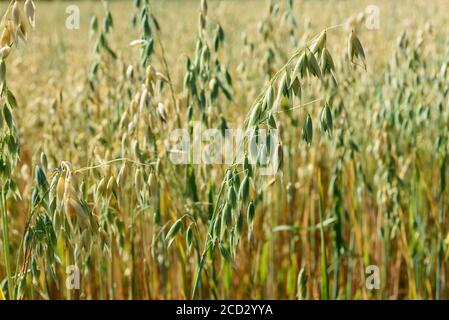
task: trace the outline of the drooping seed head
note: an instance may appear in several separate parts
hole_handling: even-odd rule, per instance
[[[131,80],[133,79],[134,75],[134,69],[132,65],[129,65],[127,68],[126,73],[126,77]]]
[[[167,120],[167,118],[165,106],[162,102],[159,102],[157,106],[157,110],[156,110],[162,122],[166,122]]]
[[[13,21],[16,26],[19,26],[21,22],[20,19],[20,11],[18,1],[15,1],[12,7],[12,11],[11,11],[13,19]]]
[[[8,45],[4,45],[6,46],[0,48],[0,58],[3,59],[7,58],[9,55],[11,51],[11,47],[8,46]]]
[[[35,27],[35,5],[33,1],[31,0],[26,0],[24,6],[24,10],[27,18],[30,25],[34,30]]]
[[[9,46],[12,44],[13,36],[14,33],[11,28],[13,27],[12,24],[13,23],[7,23],[4,28],[2,34],[0,38],[0,46],[2,47]],[[10,20],[9,22],[11,22]]]
[[[276,173],[283,170],[284,161],[283,148],[281,144],[278,144],[276,149],[275,158],[275,171]]]
[[[137,169],[135,173],[135,186],[136,190],[138,193],[142,191],[144,183],[144,181],[142,173],[140,169]]]
[[[57,202],[59,204],[61,204],[63,201],[65,186],[65,180],[63,176],[61,175],[58,180],[56,188]]]
[[[149,187],[150,193],[151,196],[156,197],[157,193],[157,186],[158,188],[157,180],[153,172],[151,172],[148,178],[148,182],[147,182]]]

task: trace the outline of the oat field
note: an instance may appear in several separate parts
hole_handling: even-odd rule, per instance
[[[449,62],[449,25],[446,0],[424,1],[402,0],[190,0],[68,1],[10,0],[0,2],[0,299],[447,299],[449,295]]]

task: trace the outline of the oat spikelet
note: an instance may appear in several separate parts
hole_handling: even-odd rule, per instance
[[[27,40],[27,34],[26,25],[21,11],[19,7],[18,1],[15,1],[13,5],[11,13],[13,19],[13,23],[15,27],[15,38],[17,43],[17,38],[21,38],[24,42]]]
[[[15,1],[12,7],[12,11],[11,11],[13,19],[14,24],[17,26],[21,23],[20,18],[20,11],[18,1]]]
[[[31,0],[26,0],[24,6],[24,11],[30,25],[34,30],[35,27],[35,5],[33,1]]]
[[[7,45],[6,45],[0,48],[0,58],[3,59],[7,58],[10,53],[11,49],[12,48]]]
[[[60,204],[63,202],[65,186],[64,176],[60,176],[58,180],[56,189],[57,199],[57,203]]]
[[[131,41],[129,44],[130,47],[142,47],[147,44],[147,41],[143,39],[138,39]]]
[[[0,38],[0,46],[3,47],[7,46],[11,46],[13,39],[14,29],[10,29],[13,27],[11,21],[8,21],[4,28]]]
[[[157,113],[159,116],[162,122],[166,122],[167,120],[166,109],[164,103],[160,102],[159,102],[156,109]]]

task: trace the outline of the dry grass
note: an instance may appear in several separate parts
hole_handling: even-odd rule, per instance
[[[132,1],[111,2],[107,10],[98,1],[80,1],[81,30],[68,30],[64,27],[66,2],[37,2],[37,30],[30,32],[28,43],[19,47],[5,60],[8,87],[16,96],[18,107],[13,110],[20,156],[11,173],[2,174],[2,215],[0,275],[4,296],[19,299],[162,299],[166,298],[337,299],[448,299],[449,230],[447,221],[449,192],[447,187],[449,108],[447,20],[441,10],[444,0],[423,4],[412,1],[376,1],[381,13],[381,30],[357,30],[366,58],[365,62],[354,37],[350,42],[358,56],[351,64],[347,56],[350,31],[341,25],[373,1],[294,1],[294,44],[289,37],[291,26],[280,19],[287,10],[286,1],[280,1],[279,14],[269,16],[268,1],[209,1],[204,30],[198,31],[199,1],[152,1],[150,10],[160,24],[160,32],[148,14],[151,35],[140,26],[142,7],[136,9]],[[255,165],[175,165],[169,160],[170,132],[177,128],[191,129],[194,121],[201,121],[205,127],[266,128],[275,125],[282,132],[277,152],[281,175],[264,177]],[[307,74],[298,77],[302,91],[301,99],[294,97],[295,88],[289,85],[278,109],[274,109],[285,72],[292,77],[296,63],[304,52],[308,55]],[[329,71],[319,80],[324,70],[320,49],[315,55],[307,49],[326,27],[328,55],[332,57],[338,88],[333,87]],[[66,289],[67,267],[77,264],[81,273],[81,290]],[[370,264],[380,267],[380,290],[368,290],[365,271]],[[128,46],[132,40],[152,38],[154,50],[141,55],[142,48]],[[224,40],[215,51],[213,44],[218,22],[224,31]],[[2,125],[1,144],[6,146],[11,129]],[[113,27],[106,31],[103,21],[109,10],[113,18]],[[91,30],[91,16],[98,16],[98,30]],[[222,84],[216,97],[211,95],[218,80]],[[137,13],[137,26],[130,25],[132,12]],[[208,101],[203,105],[199,94],[203,88]],[[11,262],[9,280],[6,260]],[[0,4],[3,13],[8,3]],[[101,36],[102,44],[94,51]]]

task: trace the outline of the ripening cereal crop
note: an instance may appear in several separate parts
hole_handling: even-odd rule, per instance
[[[449,295],[449,189],[447,185],[449,158],[449,23],[443,13],[444,0],[422,3],[410,0],[342,1],[270,0],[221,1],[217,0],[50,1],[10,0],[0,2],[0,300],[101,299],[448,299]]]

